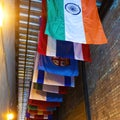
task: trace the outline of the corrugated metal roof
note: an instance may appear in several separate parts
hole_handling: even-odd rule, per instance
[[[20,0],[18,4],[18,25],[16,31],[16,40],[17,38],[16,47],[17,52],[16,56],[17,74],[18,92],[18,120],[24,120],[27,107],[28,96],[29,96],[30,83],[32,79],[34,63],[34,59],[37,47],[38,36],[39,28],[39,20],[41,12],[41,0]]]

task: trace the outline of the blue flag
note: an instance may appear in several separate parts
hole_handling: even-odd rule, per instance
[[[78,76],[79,72],[78,71],[78,61],[73,59],[68,59],[57,57],[51,57],[40,55],[39,59],[38,68],[40,70],[41,70],[51,73],[60,75],[65,76]]]

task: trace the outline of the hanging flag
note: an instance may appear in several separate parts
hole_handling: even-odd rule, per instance
[[[37,110],[41,111],[39,110],[44,111],[55,111],[56,109],[56,107],[42,107],[42,108],[38,106],[28,105],[27,108],[29,110]]]
[[[65,76],[61,76],[56,74],[52,74],[41,70],[38,71],[38,67],[39,57],[39,53],[37,52],[36,54],[34,68],[33,78],[32,82],[37,83],[45,84],[46,85],[61,86],[74,87],[74,77]]]
[[[43,84],[46,85],[63,86],[70,87],[74,87],[75,86],[74,83],[74,77],[64,76],[62,76],[54,74],[49,73],[39,70],[40,71],[36,70],[35,70],[33,75],[33,79],[32,82],[37,83]]]
[[[44,34],[46,25],[47,17],[46,4],[46,0],[43,0],[42,3],[42,17],[40,25],[40,31],[38,45],[38,52],[43,55],[57,57],[69,58],[78,60],[87,61],[91,61],[90,54],[90,50],[89,45],[82,44],[70,42],[67,41],[53,40],[53,38]]]
[[[56,108],[55,109],[51,107],[52,108],[46,109],[34,109],[28,108],[28,111],[32,110],[33,112],[33,110],[41,112],[50,111],[51,111],[51,112],[55,110]]]
[[[46,112],[44,111],[55,111],[56,109],[56,107],[54,107],[42,108],[38,109],[40,108],[34,109],[30,107],[28,107],[28,110],[33,110],[42,111]]]
[[[70,59],[66,59],[58,57],[51,57],[40,55],[39,58],[38,69],[41,70],[45,71],[49,73],[60,75],[65,76],[78,76],[79,72],[78,71],[78,61],[76,60]]]
[[[34,89],[41,90],[45,92],[55,93],[62,94],[66,94],[67,92],[67,87],[58,86],[48,85],[43,84],[33,83],[33,85]]]
[[[26,112],[32,115],[49,115],[54,113],[50,111],[38,111],[34,110],[30,110]]]
[[[42,119],[32,118],[28,118],[25,120],[54,120],[50,118],[48,119]]]
[[[33,88],[33,84],[32,84],[30,92],[30,96],[29,99],[38,100],[52,102],[63,102],[63,96],[61,94],[49,93],[39,90],[37,90]]]
[[[26,113],[26,117],[28,118],[39,119],[49,119],[49,117],[53,116],[51,115],[31,115],[30,113]]]
[[[52,120],[52,115],[44,115],[43,119],[47,119]],[[35,115],[35,119],[40,119],[40,116],[39,115]]]
[[[84,61],[91,62],[90,51],[89,45],[85,44],[74,43],[70,42],[55,40],[53,40],[53,38],[49,36],[48,35],[47,39],[41,39],[41,36],[39,36],[38,48],[38,52],[43,55],[54,57],[58,57],[67,58],[79,60]],[[41,26],[42,28],[42,25]]]
[[[107,43],[107,40],[102,27],[99,17],[96,5],[96,0],[78,0],[74,1],[72,0],[47,0],[47,23],[45,33],[49,36],[58,40],[76,42],[76,43],[91,44],[102,44]]]
[[[28,105],[32,105],[37,106],[41,108],[42,106],[42,108],[45,107],[60,107],[60,102],[53,102],[43,101],[30,99],[28,101]]]
[[[53,111],[44,111],[32,110],[28,110],[27,112],[33,115],[46,115],[53,114]]]
[[[30,119],[29,120],[33,119],[34,120],[52,120],[53,116],[51,115],[34,115],[27,112],[26,114],[26,118]]]

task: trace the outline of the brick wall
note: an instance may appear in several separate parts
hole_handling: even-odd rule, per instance
[[[83,92],[82,79],[82,75],[80,74],[77,78],[76,76],[75,83],[75,88],[69,88],[68,91],[67,95],[64,96],[64,101],[61,105],[61,106],[57,112],[58,112],[57,117],[53,120],[86,120],[85,104],[84,101]],[[81,67],[81,62],[80,65]]]
[[[110,9],[107,13],[104,19],[103,18],[103,23],[104,29],[108,39],[108,44],[100,46],[91,46],[92,59],[93,59],[92,63],[86,65],[87,81],[88,81],[89,93],[90,103],[92,120],[120,120],[120,73],[119,75],[120,71],[120,1],[118,0],[114,0],[114,2]]]

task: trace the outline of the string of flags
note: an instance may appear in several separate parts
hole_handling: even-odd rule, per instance
[[[34,69],[30,92],[26,114],[26,120],[52,120],[53,118],[52,116],[54,111],[60,106],[61,102],[63,102],[63,97],[67,92],[67,87],[75,87],[75,81],[74,77],[79,75],[78,65],[78,61],[91,62],[90,49],[89,44],[103,44],[108,43],[102,27],[99,17],[97,9],[95,0],[75,0],[77,1],[69,0],[42,0],[42,15],[40,25],[40,30],[38,34],[38,47],[35,58],[34,65]]]

